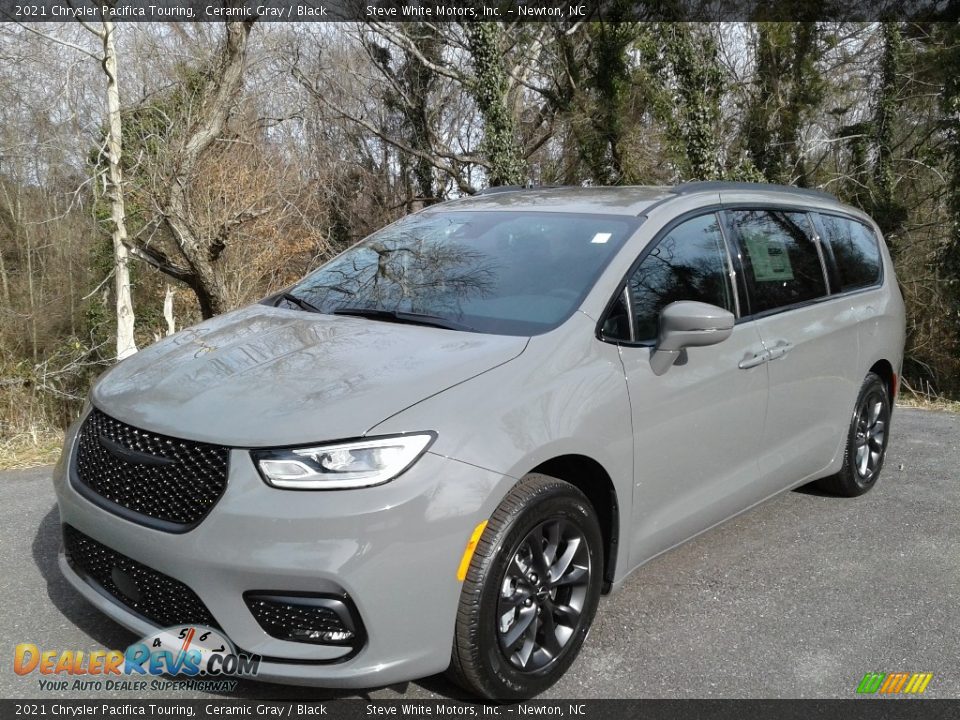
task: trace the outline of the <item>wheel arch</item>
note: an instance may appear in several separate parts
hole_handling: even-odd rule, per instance
[[[541,463],[529,472],[548,475],[567,482],[576,487],[588,498],[597,515],[603,539],[604,570],[602,591],[605,595],[609,591],[615,576],[620,531],[619,504],[616,489],[612,479],[603,466],[597,461],[585,455],[575,454],[569,454],[555,457]]]
[[[888,392],[892,411],[898,391],[899,379],[891,363],[885,359],[880,359],[871,366],[869,371],[878,375],[885,383]]]

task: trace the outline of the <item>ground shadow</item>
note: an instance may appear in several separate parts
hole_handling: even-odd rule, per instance
[[[830,498],[835,498],[836,496],[823,490],[817,486],[816,482],[813,482],[793,489],[793,492],[810,496]]]
[[[65,618],[103,648],[124,649],[139,638],[101,613],[84,599],[67,581],[60,572],[57,559],[61,543],[61,529],[58,509],[54,506],[41,520],[31,546],[33,561],[45,581],[49,600]],[[240,680],[231,693],[208,692],[209,695],[249,699],[306,700],[329,700],[347,698],[369,699],[373,692],[388,690],[400,697],[407,694],[411,685],[422,688],[425,692],[449,698],[461,697],[464,693],[443,676],[435,676],[415,682],[351,691]]]

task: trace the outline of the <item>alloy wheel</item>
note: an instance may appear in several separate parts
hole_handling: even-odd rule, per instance
[[[873,481],[881,463],[885,445],[887,422],[887,414],[885,400],[880,391],[874,390],[863,397],[857,410],[854,465],[859,479],[862,483],[869,483]]]
[[[579,627],[590,581],[591,566],[589,549],[583,533],[575,524],[563,519],[550,519],[535,526],[519,544],[506,570],[500,588],[497,611],[497,634],[501,650],[514,667],[525,672],[537,672],[555,662]]]

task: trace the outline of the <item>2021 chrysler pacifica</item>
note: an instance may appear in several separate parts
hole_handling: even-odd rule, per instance
[[[261,656],[259,678],[330,686],[371,686],[450,670],[468,690],[486,697],[532,696],[553,684],[576,658],[601,599],[640,564],[779,492],[813,481],[840,495],[857,496],[875,485],[882,466],[904,344],[904,308],[886,246],[871,218],[825,194],[775,186],[696,182],[676,187],[548,188],[490,192],[426,208],[370,236],[279,294],[168,337],[117,365],[95,385],[83,415],[68,435],[54,478],[64,532],[63,573],[82,594],[116,621],[143,635],[177,623],[213,627],[246,652]]]

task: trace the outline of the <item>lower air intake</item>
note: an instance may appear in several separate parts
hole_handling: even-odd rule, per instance
[[[213,616],[197,595],[187,585],[107,547],[68,525],[63,525],[63,532],[65,553],[70,564],[77,573],[135,613],[161,627],[180,625],[202,625],[220,629]]]
[[[316,644],[345,646],[359,648],[363,641],[363,629],[351,602],[347,596],[301,595],[282,595],[257,591],[245,594],[244,599],[250,611],[265,632],[276,638],[290,641]]]

